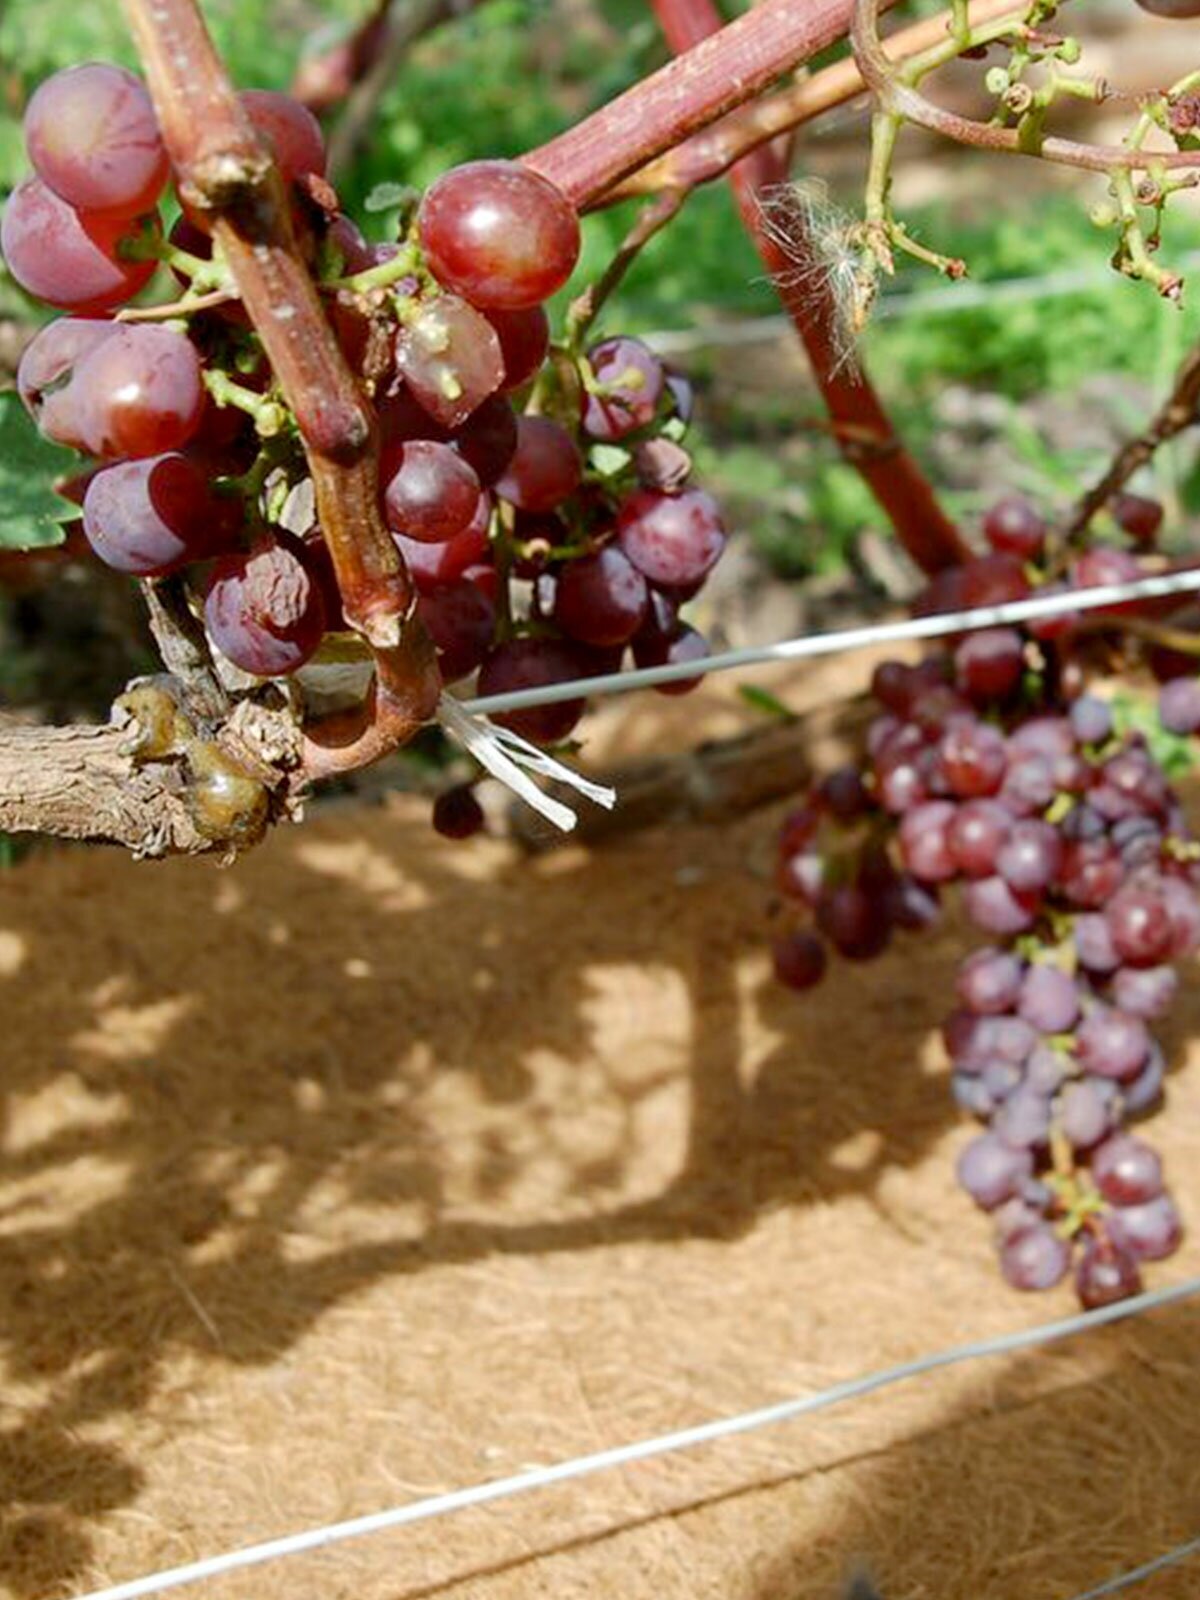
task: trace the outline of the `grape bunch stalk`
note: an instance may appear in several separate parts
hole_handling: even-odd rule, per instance
[[[682,443],[692,413],[692,386],[636,339],[618,335],[588,342],[588,319],[575,318],[555,343],[545,305],[575,269],[581,237],[575,208],[550,181],[516,162],[480,159],[447,171],[399,215],[396,237],[369,244],[328,185],[322,131],[309,110],[284,94],[247,89],[240,102],[285,179],[294,228],[335,335],[377,422],[380,460],[379,512],[416,590],[416,613],[433,642],[443,683],[477,675],[481,695],[582,679],[617,668],[628,650],[639,664],[692,661],[708,653],[704,639],[681,615],[720,557],[728,535],[714,499],[689,483],[691,461]],[[12,193],[0,222],[0,250],[13,277],[29,294],[68,314],[46,324],[22,354],[18,393],[43,434],[88,459],[69,485],[89,548],[106,565],[138,579],[178,578],[227,682],[288,678],[315,659],[367,653],[348,618],[333,552],[315,513],[302,434],[209,225],[176,176],[177,220],[165,231],[160,209],[173,175],[149,94],[137,75],[99,62],[55,73],[30,98],[23,125],[32,172]],[[497,719],[541,746],[568,740],[585,710],[584,696]],[[482,825],[474,797],[458,796],[435,809],[435,825],[458,838]],[[174,275],[173,300],[132,305],[161,266]]]
[[[827,968],[829,947],[853,962],[879,956],[898,930],[925,930],[940,918],[944,891],[957,884],[965,918],[988,939],[958,967],[955,1007],[942,1029],[956,1103],[986,1125],[958,1158],[958,1181],[992,1220],[1002,1274],[1017,1289],[1050,1288],[1071,1273],[1082,1304],[1096,1307],[1140,1291],[1142,1266],[1174,1252],[1183,1226],[1155,1151],[1127,1125],[1157,1109],[1162,1097],[1165,1056],[1151,1029],[1176,998],[1179,964],[1200,948],[1200,850],[1162,764],[1182,765],[1200,724],[1200,685],[1193,655],[1152,648],[1147,661],[1162,681],[1154,708],[1096,693],[1087,674],[1120,639],[1120,607],[1089,629],[1080,612],[972,632],[912,664],[889,659],[875,668],[870,689],[880,711],[867,730],[862,762],[829,772],[783,823],[776,874],[785,922],[773,945],[776,976],[797,991],[816,984]],[[1035,590],[1120,583],[1151,571],[1162,508],[1148,498],[1123,492],[1108,507],[1112,542],[1055,552],[1042,514],[1021,498],[1002,500],[983,519],[987,552],[935,576],[917,609],[946,612],[1021,599]]]

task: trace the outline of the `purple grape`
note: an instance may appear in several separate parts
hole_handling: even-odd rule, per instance
[[[1165,1075],[1165,1061],[1160,1047],[1153,1040],[1146,1062],[1136,1077],[1122,1085],[1121,1096],[1126,1114],[1130,1116],[1140,1115],[1156,1106],[1160,1102]]]
[[[978,1076],[955,1071],[951,1076],[951,1090],[956,1103],[962,1110],[982,1120],[990,1116],[994,1108],[994,1101],[985,1084]]]
[[[1014,816],[1029,817],[1045,810],[1055,798],[1056,788],[1050,759],[1037,751],[1015,751],[1010,754],[1010,762],[997,798]]]
[[[1006,1101],[1018,1088],[1022,1081],[1022,1072],[1019,1064],[996,1056],[985,1063],[980,1078],[994,1106]]]
[[[963,894],[964,907],[971,920],[984,931],[995,936],[1010,936],[1028,930],[1036,921],[1036,900],[1026,896],[1018,896],[1000,876],[995,875],[972,881],[966,885]]]
[[[1059,1125],[1065,1138],[1077,1150],[1088,1150],[1112,1130],[1116,1118],[1117,1096],[1114,1085],[1107,1081],[1088,1076],[1067,1083],[1061,1092],[1058,1110]]]
[[[817,924],[842,956],[852,960],[866,960],[877,956],[889,943],[891,928],[884,907],[856,885],[842,884],[823,892],[816,906]]]
[[[960,1184],[983,1209],[991,1209],[1018,1194],[1021,1180],[1033,1174],[1033,1158],[1029,1149],[1014,1149],[990,1132],[975,1137],[961,1152],[956,1167],[956,1174]]]
[[[1103,1198],[1117,1206],[1136,1206],[1154,1199],[1163,1193],[1162,1165],[1159,1156],[1148,1144],[1131,1134],[1121,1132],[1107,1139],[1094,1150],[1091,1159],[1092,1176]]]
[[[995,869],[1014,892],[1023,893],[1044,890],[1053,880],[1061,865],[1063,848],[1058,832],[1051,824],[1035,819],[1017,821],[996,855]]]
[[[1190,735],[1200,731],[1200,678],[1180,676],[1161,686],[1158,697],[1158,714],[1162,726],[1170,732],[1180,735]]]
[[[1038,1033],[1025,1019],[1015,1016],[999,1016],[992,1019],[989,1033],[990,1047],[994,1055],[1022,1066],[1038,1041]]]
[[[808,931],[799,930],[776,940],[772,948],[774,971],[779,981],[788,987],[800,991],[813,987],[824,974],[827,962],[825,948],[821,940]]]
[[[985,515],[983,522],[983,536],[995,551],[1013,554],[1024,560],[1036,559],[1040,553],[1047,530],[1046,521],[1030,502],[1018,496],[1008,496],[995,503]]]
[[[1026,1061],[1025,1080],[1029,1088],[1042,1095],[1051,1096],[1059,1091],[1068,1073],[1068,1057],[1045,1042],[1039,1042],[1030,1053]]]
[[[948,839],[955,866],[968,877],[984,877],[996,872],[999,852],[1009,837],[1013,820],[1004,806],[994,800],[976,799],[967,801],[959,807],[949,827]]]
[[[944,881],[955,877],[956,870],[949,844],[948,831],[957,809],[951,802],[936,800],[918,804],[906,813],[900,825],[899,842],[905,866],[914,877],[926,882]]]
[[[993,794],[1000,788],[1008,763],[1008,755],[1004,735],[987,723],[963,723],[950,728],[943,737],[939,751],[952,792],[963,799]]]
[[[1094,1309],[1140,1294],[1143,1286],[1136,1262],[1131,1253],[1115,1244],[1107,1236],[1102,1239],[1090,1234],[1085,1239],[1075,1274],[1075,1286],[1081,1303],[1085,1309]]]
[[[1042,964],[1031,966],[1025,975],[1020,994],[1019,1015],[1044,1034],[1060,1034],[1074,1027],[1080,1012],[1080,995],[1073,978],[1056,966]]]
[[[1122,1011],[1144,1020],[1153,1020],[1165,1015],[1173,1003],[1179,988],[1179,978],[1174,968],[1168,965],[1145,968],[1120,968],[1114,976],[1112,993],[1115,1003]]]
[[[1045,1219],[1042,1207],[1021,1196],[1004,1202],[991,1213],[996,1246],[1001,1246],[1025,1229],[1041,1224]]]
[[[616,545],[608,545],[593,555],[567,563],[558,580],[554,605],[554,619],[565,633],[582,643],[600,647],[623,645],[638,631],[646,617],[649,604],[649,592],[645,579]]]
[[[1080,1062],[1088,1072],[1119,1081],[1126,1081],[1135,1077],[1145,1061],[1151,1043],[1144,1022],[1111,1007],[1097,1005],[1082,1022],[1077,1032],[1077,1048]]]
[[[1051,1115],[1050,1100],[1025,1086],[1015,1089],[997,1109],[992,1122],[993,1131],[1007,1144],[1020,1148],[1035,1148],[1044,1146],[1049,1138]]]
[[[83,502],[83,529],[88,542],[103,562],[119,571],[138,576],[161,576],[187,563],[213,554],[228,540],[230,529],[223,507],[211,493],[203,475],[190,461],[176,452],[155,457],[117,463],[102,469],[91,478]]]
[[[1090,972],[1100,976],[1111,974],[1120,966],[1120,959],[1113,944],[1109,924],[1103,915],[1098,913],[1083,913],[1075,917],[1073,934],[1076,953],[1082,966]]]
[[[616,337],[601,342],[587,351],[589,363],[598,387],[583,394],[583,427],[592,438],[613,442],[653,421],[663,385],[663,369],[657,357],[639,340],[628,337]]]
[[[1144,1203],[1131,1206],[1114,1206],[1106,1219],[1114,1242],[1140,1261],[1165,1259],[1177,1249],[1182,1239],[1183,1227],[1177,1208],[1169,1195],[1164,1193]]]
[[[669,588],[688,587],[701,581],[715,564],[725,547],[726,535],[715,501],[702,490],[686,490],[675,496],[652,490],[637,490],[622,503],[618,516],[618,541],[625,554],[650,582]]]
[[[1178,878],[1168,877],[1162,883],[1160,891],[1172,926],[1171,956],[1175,959],[1181,959],[1194,953],[1200,946],[1200,901],[1194,888]]]
[[[956,980],[956,989],[961,1002],[972,1011],[981,1014],[999,1014],[1013,1009],[1021,993],[1023,973],[1022,963],[1010,953],[993,947],[985,947],[972,953],[961,965]]]
[[[923,931],[935,924],[941,916],[941,908],[936,888],[922,883],[907,872],[896,875],[884,891],[884,900],[889,918],[896,927],[910,931]]]
[[[1101,744],[1111,736],[1113,724],[1111,709],[1107,702],[1095,696],[1086,694],[1073,702],[1069,715],[1071,724],[1076,737],[1081,743],[1091,745]]]
[[[1061,1281],[1069,1269],[1071,1258],[1070,1246],[1049,1224],[1037,1223],[1014,1234],[1005,1241],[1000,1252],[1001,1271],[1006,1281],[1014,1288],[1029,1291],[1049,1289]]]

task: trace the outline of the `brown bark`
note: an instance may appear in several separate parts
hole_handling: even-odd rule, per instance
[[[159,766],[137,768],[128,752],[129,730],[112,726],[0,728],[0,831],[41,833],[67,839],[100,841],[122,845],[138,856],[210,852],[215,844],[198,833],[171,769]]]

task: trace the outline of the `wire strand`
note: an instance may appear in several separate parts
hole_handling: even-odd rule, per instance
[[[1200,1552],[1200,1537],[1197,1537],[1136,1568],[1132,1569],[1078,1595],[1071,1600],[1098,1600],[1121,1591]]]
[[[1149,599],[1200,591],[1200,569],[1154,575],[1133,581],[1038,595],[1012,602],[816,634],[763,646],[751,646],[714,654],[696,661],[611,673],[476,698],[461,703],[461,709],[469,715],[489,715],[579,698],[623,693],[747,666],[815,657],[861,649],[875,644],[917,641],[1037,619],[1107,608],[1128,600]]]
[[[235,1550],[81,1596],[77,1600],[135,1600],[270,1561],[326,1547],[343,1541],[390,1530],[630,1464],[692,1448],[795,1419],[944,1367],[1035,1348],[1173,1304],[1200,1293],[1200,1276],[1108,1306],[1042,1325],[967,1343],[833,1385],[822,1391],[480,1484],[443,1493],[414,1502]]]

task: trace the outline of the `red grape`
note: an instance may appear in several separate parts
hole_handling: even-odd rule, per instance
[[[1019,685],[1024,667],[1023,643],[1020,636],[1013,628],[983,629],[970,635],[957,647],[954,659],[958,687],[973,700],[980,703],[1008,698]]]
[[[1035,560],[1041,552],[1047,529],[1046,519],[1026,500],[1015,495],[1000,500],[986,512],[983,522],[983,535],[995,551],[1008,553],[1026,560]]]
[[[585,431],[593,438],[613,442],[653,421],[663,386],[663,369],[656,356],[640,341],[625,336],[602,341],[588,351],[588,358],[597,388],[584,390],[582,401],[582,420]]]
[[[447,293],[423,304],[397,335],[395,349],[396,367],[417,402],[442,426],[449,429],[459,428],[484,400],[498,389],[505,375],[499,339],[486,317],[464,300]]]
[[[454,167],[437,179],[424,196],[417,217],[418,235],[430,269],[439,282],[481,308],[507,310],[529,308],[547,299],[569,279],[579,253],[580,235],[577,216],[569,201],[552,183],[526,167],[503,160],[482,160]]]
[[[152,210],[166,182],[170,168],[150,97],[138,77],[122,68],[104,63],[91,63],[59,71],[41,83],[30,98],[23,117],[27,151],[37,176],[71,207],[88,212],[117,212],[126,217]]]
[[[441,543],[469,529],[478,511],[481,491],[478,479],[470,466],[448,445],[431,440],[413,440],[385,453],[382,475],[385,514],[392,530],[418,542]]]
[[[1094,1309],[1139,1294],[1143,1284],[1135,1260],[1129,1252],[1116,1246],[1107,1237],[1101,1240],[1089,1234],[1085,1239],[1080,1259],[1076,1268],[1075,1285],[1081,1303],[1085,1309]]]
[[[695,629],[681,622],[668,636],[640,634],[632,641],[635,664],[640,668],[698,662],[708,657],[710,651],[706,638]],[[666,696],[684,695],[699,687],[703,674],[655,685],[655,691]]]
[[[119,571],[140,576],[162,575],[188,562],[213,554],[229,531],[223,507],[215,501],[202,474],[179,453],[159,457],[119,463],[103,468],[91,478],[83,502],[83,526],[88,542],[102,561]]]
[[[1114,1206],[1106,1219],[1114,1242],[1139,1261],[1164,1259],[1177,1249],[1182,1239],[1183,1229],[1177,1208],[1169,1195],[1165,1193],[1143,1203],[1130,1206]]]
[[[262,536],[245,552],[229,555],[218,561],[211,576],[204,607],[205,623],[215,646],[241,670],[259,677],[279,676],[295,671],[315,652],[326,629],[321,587],[293,542]]]
[[[1092,1176],[1102,1196],[1114,1205],[1136,1205],[1152,1200],[1163,1192],[1162,1164],[1156,1152],[1143,1141],[1130,1134],[1122,1133],[1109,1138],[1094,1151],[1091,1160]]]
[[[495,627],[495,611],[490,599],[474,584],[462,578],[441,585],[418,598],[417,611],[432,639],[438,654],[439,669],[445,683],[452,683],[478,668],[492,644]]]
[[[495,330],[500,343],[504,367],[503,390],[510,391],[519,388],[532,378],[541,366],[547,354],[550,338],[549,319],[541,305],[510,311],[491,309],[484,311],[487,319]]]
[[[715,500],[702,490],[688,490],[673,496],[650,490],[637,490],[623,502],[618,515],[618,540],[626,555],[652,583],[670,588],[690,586],[703,580],[719,558],[726,544],[726,535]]]
[[[571,647],[553,638],[511,640],[497,645],[484,662],[478,678],[477,691],[480,697],[502,694],[522,689],[572,681],[582,675],[582,663]],[[585,709],[585,700],[577,698],[542,706],[495,714],[493,719],[537,744],[554,744],[566,739],[580,719]]]
[[[505,471],[496,483],[496,493],[521,510],[532,512],[549,511],[568,499],[578,486],[582,477],[582,462],[573,440],[563,427],[550,419],[539,416],[522,416],[518,421],[517,448]]]
[[[825,948],[820,939],[810,932],[799,930],[777,940],[773,943],[772,954],[775,973],[780,982],[796,990],[804,990],[816,984],[822,976],[827,965]]]
[[[488,529],[491,511],[490,497],[485,492],[481,497],[476,514],[469,526],[453,538],[437,544],[410,539],[400,534],[393,535],[418,590],[424,592],[464,575],[469,568],[481,562],[489,553]]]
[[[183,334],[152,324],[122,324],[86,356],[76,370],[85,443],[91,454],[110,457],[146,457],[181,448],[197,432],[205,409],[206,398],[197,350]]]
[[[0,225],[0,251],[14,279],[30,294],[51,305],[86,313],[110,309],[130,299],[148,282],[155,269],[155,262],[119,259],[118,246],[137,233],[137,221],[112,213],[78,213],[35,176],[23,180],[9,196]]]
[[[481,484],[491,486],[503,475],[512,460],[518,445],[518,421],[509,402],[498,394],[483,400],[462,425],[456,429],[451,441],[453,447],[472,468]]]
[[[85,450],[81,395],[74,385],[74,373],[89,353],[112,334],[117,325],[110,321],[79,318],[60,318],[45,325],[34,337],[21,356],[16,375],[19,397],[46,438],[79,450]]]
[[[462,784],[444,791],[435,798],[432,813],[432,824],[435,830],[444,837],[455,840],[462,840],[478,834],[485,826],[484,812],[470,785]]]
[[[1142,549],[1154,547],[1164,516],[1164,508],[1160,501],[1131,492],[1121,492],[1113,496],[1109,508],[1117,524]]]
[[[326,168],[326,154],[323,135],[317,119],[307,107],[290,96],[276,91],[253,89],[242,92],[239,97],[256,129],[270,143],[277,165],[287,183],[309,173],[324,175]]]
[[[591,556],[569,562],[559,576],[555,595],[554,618],[563,631],[582,643],[601,647],[625,644],[638,631],[648,611],[648,589],[645,579],[618,548],[610,544]]]

